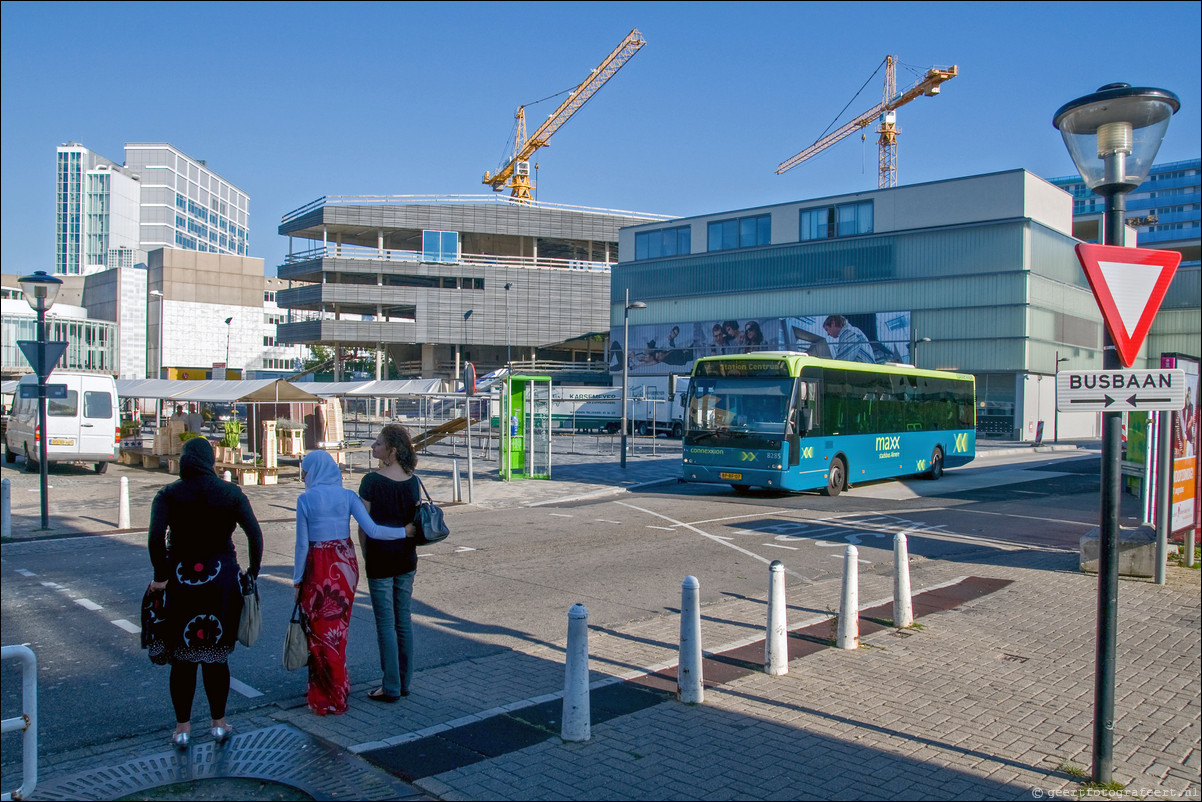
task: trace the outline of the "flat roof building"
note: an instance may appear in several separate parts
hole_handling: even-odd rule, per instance
[[[278,306],[309,317],[281,324],[277,337],[284,342],[376,349],[378,367],[385,351],[401,377],[456,378],[463,360],[473,361],[480,375],[512,362],[527,365],[554,360],[575,368],[574,380],[609,382],[604,366],[604,338],[608,328],[606,312],[611,268],[618,258],[619,227],[664,217],[626,212],[518,202],[494,196],[337,196],[321,198],[284,216],[278,233],[289,238],[289,254],[276,273],[292,285],[276,294]]]
[[[863,334],[868,346],[858,349],[858,358],[969,372],[977,376],[978,435],[1033,440],[1042,420],[1047,438],[1054,438],[1056,361],[1065,369],[1102,368],[1102,319],[1075,253],[1071,195],[1023,169],[984,175],[723,212],[623,228],[619,240],[622,258],[614,270],[610,296],[611,370],[618,375],[626,358],[632,383],[655,376],[688,375],[697,356],[760,349],[796,350],[838,357],[845,343],[824,326],[833,315]],[[1140,356],[1157,367],[1160,352],[1197,353],[1200,329],[1196,296],[1191,327],[1155,328]],[[1096,414],[1059,414],[1060,437],[1093,437],[1099,432]],[[627,289],[630,299],[647,303],[630,314],[630,343],[620,343]]]

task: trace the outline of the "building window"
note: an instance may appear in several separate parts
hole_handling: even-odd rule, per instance
[[[669,228],[635,233],[635,259],[638,260],[691,254],[691,227],[687,226]]]
[[[746,248],[771,244],[771,219],[769,214],[741,218],[713,221],[708,224],[707,251],[716,251]]]
[[[873,233],[873,201],[865,201],[856,203],[800,210],[800,240],[804,241],[853,236]]]
[[[422,240],[422,261],[429,262],[453,263],[458,261],[458,232],[452,232],[424,230]]]

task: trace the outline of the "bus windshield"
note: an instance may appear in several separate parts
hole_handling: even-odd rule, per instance
[[[786,423],[789,413],[789,403],[793,393],[794,380],[789,378],[695,377],[689,388],[688,427],[690,434],[746,433],[774,439],[784,439],[786,432]]]

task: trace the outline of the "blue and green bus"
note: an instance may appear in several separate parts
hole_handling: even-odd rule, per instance
[[[798,491],[819,489],[834,497],[853,483],[910,475],[939,478],[945,468],[967,464],[975,456],[975,380],[969,375],[894,364],[873,364],[818,358],[791,352],[759,352],[741,355],[706,357],[696,361],[686,399],[682,476],[683,482],[724,483],[741,492],[753,487]]]

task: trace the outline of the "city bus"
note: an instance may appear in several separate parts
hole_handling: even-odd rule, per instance
[[[696,361],[685,402],[686,421],[682,447],[682,481],[727,484],[742,493],[753,487],[790,491],[819,490],[833,497],[854,483],[911,475],[939,479],[945,468],[967,464],[975,456],[975,381],[972,375],[916,368],[908,365],[863,363],[811,357],[793,352],[759,352],[740,355],[705,357]]]

